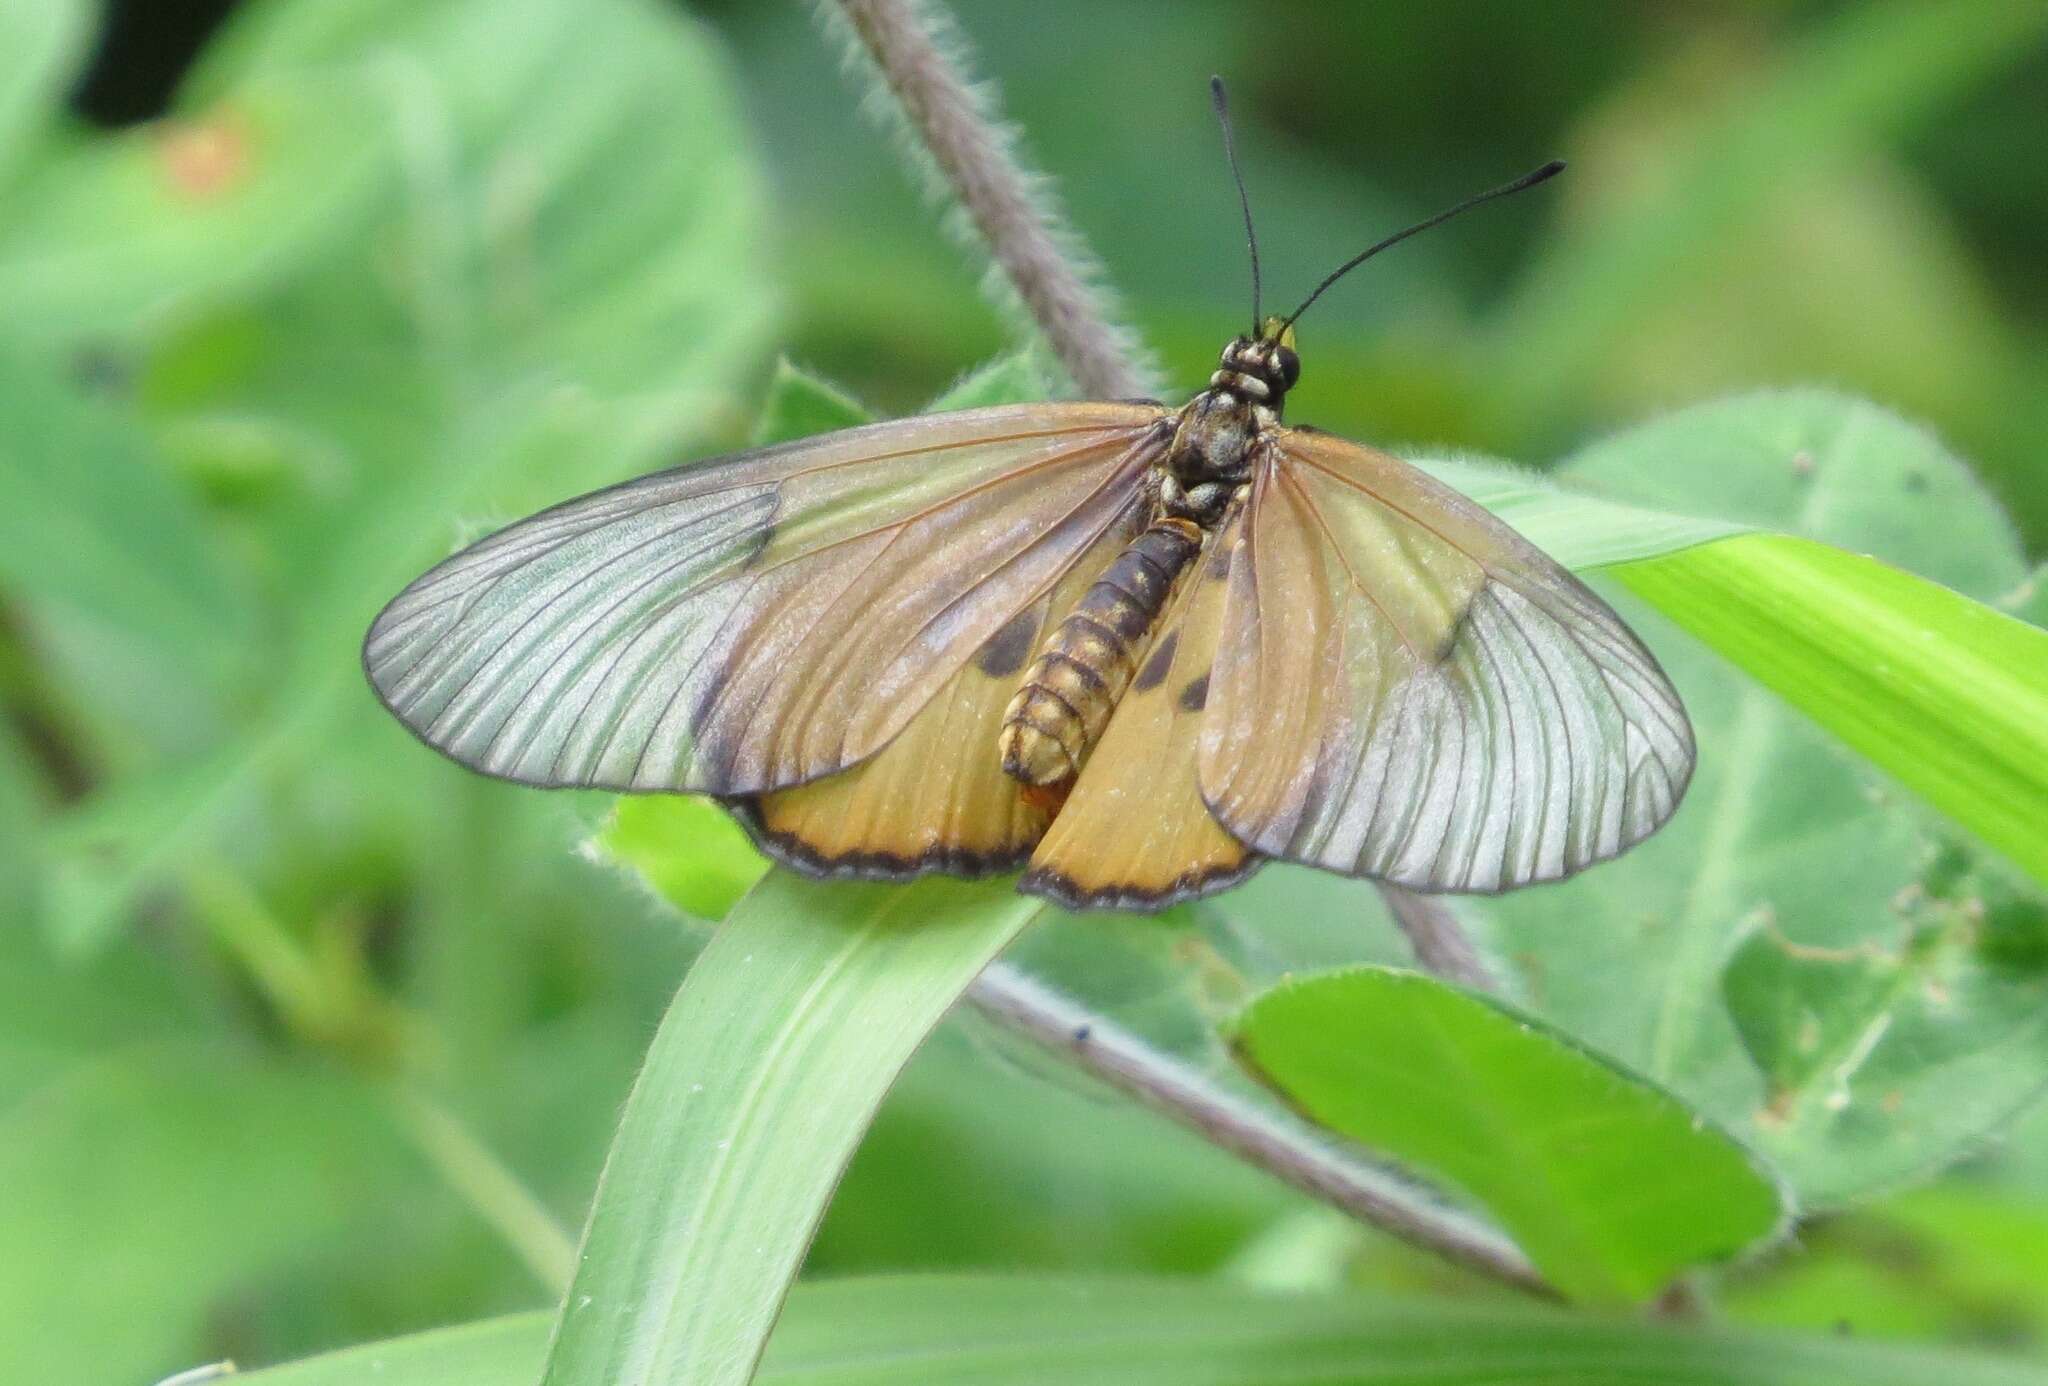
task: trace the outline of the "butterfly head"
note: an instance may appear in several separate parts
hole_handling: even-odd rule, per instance
[[[1287,392],[1299,381],[1300,363],[1295,347],[1292,325],[1269,316],[1256,337],[1239,336],[1231,340],[1223,350],[1218,370],[1211,376],[1210,386],[1233,393],[1251,404],[1268,406],[1277,412]]]

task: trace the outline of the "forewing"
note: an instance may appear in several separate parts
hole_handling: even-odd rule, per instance
[[[898,879],[938,869],[957,875],[984,875],[1020,867],[1044,832],[1057,800],[1003,773],[998,739],[1004,712],[1055,613],[1066,612],[1132,537],[1138,525],[1115,525],[1077,560],[1052,591],[1023,610],[980,647],[919,713],[876,755],[839,773],[757,797],[728,801],[765,852],[813,874]]]
[[[1256,477],[1246,540],[1236,561],[1201,745],[1199,778],[1207,803],[1230,832],[1265,854],[1425,890],[1494,891],[1562,877],[1622,851],[1659,827],[1677,807],[1694,763],[1693,735],[1678,696],[1649,652],[1599,596],[1489,513],[1406,463],[1328,435],[1288,429]]]
[[[1211,697],[1212,667],[1225,621],[1230,559],[1244,532],[1242,509],[1222,526],[1182,583],[1132,681],[1022,876],[1019,887],[1074,908],[1155,909],[1222,889],[1251,873],[1260,859],[1220,826],[1204,802],[1197,780],[1198,735]]]
[[[1131,515],[1143,470],[1157,450],[1157,405],[1047,404],[980,409],[876,424],[648,476],[556,507],[484,539],[416,580],[377,617],[364,647],[365,668],[381,699],[424,740],[464,764],[493,775],[541,785],[755,794],[840,771],[878,751],[1018,612],[1038,601],[1091,545]]]

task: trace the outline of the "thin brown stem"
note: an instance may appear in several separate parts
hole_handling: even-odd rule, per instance
[[[1071,1062],[1104,1083],[1300,1191],[1389,1234],[1531,1294],[1555,1298],[1556,1292],[1509,1239],[1494,1229],[1439,1202],[1418,1187],[1379,1168],[1290,1115],[1237,1094],[1016,969],[999,962],[988,968],[968,991],[968,998],[983,1015]]]
[[[1383,901],[1409,943],[1421,967],[1436,976],[1482,991],[1498,991],[1501,984],[1451,909],[1440,900],[1388,884],[1378,886]]]
[[[992,95],[968,82],[962,59],[964,45],[939,7],[911,0],[834,0],[819,7],[827,17],[843,17],[913,138],[934,191],[963,213],[1006,285],[1082,395],[1119,399],[1150,393],[1154,381],[1136,339],[1109,319],[1108,299],[1084,245],[1058,214],[1044,179],[1028,171],[1019,158],[1013,133],[995,118]]]

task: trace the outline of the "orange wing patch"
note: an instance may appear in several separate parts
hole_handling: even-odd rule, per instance
[[[1196,768],[1199,733],[1228,593],[1224,574],[1242,534],[1242,517],[1233,517],[1192,568],[1128,690],[1035,853],[1018,887],[1071,908],[1153,909],[1220,890],[1248,876],[1263,861],[1221,827],[1201,799]]]
[[[1053,612],[1068,609],[1130,539],[1133,527],[1127,519],[1091,547],[1048,595],[1040,597],[1002,626],[883,750],[855,767],[793,788],[725,801],[764,852],[807,873],[898,880],[936,870],[967,877],[996,874],[1020,868],[1058,810],[1059,799],[1005,775],[997,745],[1004,712]]]
[[[794,788],[728,803],[766,853],[809,872],[887,879],[905,878],[933,870],[978,877],[1018,868],[1042,835],[1050,816],[1047,808],[1027,800],[1021,784],[1004,774],[995,747],[1003,711],[1013,691],[1012,681],[992,677],[970,662],[884,750],[857,767]]]

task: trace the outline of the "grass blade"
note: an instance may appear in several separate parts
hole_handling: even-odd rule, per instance
[[[2043,882],[2048,882],[2048,632],[1874,559],[1795,537],[1756,533],[1616,568],[1620,579],[1701,640]]]
[[[543,1377],[544,1386],[710,1386],[748,1381],[844,1165],[901,1067],[978,972],[1042,906],[1030,899],[968,883],[934,878],[903,887],[811,882],[775,872],[739,904],[689,973],[651,1047],[615,1138]]]
[[[2019,1386],[2040,1380],[2033,1365],[1870,1341],[1664,1326],[1625,1318],[1599,1319],[1517,1308],[1349,1295],[1270,1297],[1215,1283],[1130,1278],[905,1276],[800,1286],[760,1375],[763,1386],[832,1382],[834,1386],[1042,1386],[1267,1386],[1281,1381],[1331,1386],[1426,1386],[1448,1382],[1597,1382],[1618,1386],[1922,1386]],[[473,1324],[352,1349],[234,1379],[253,1386],[498,1386],[527,1380],[542,1351],[546,1321],[535,1314]]]

